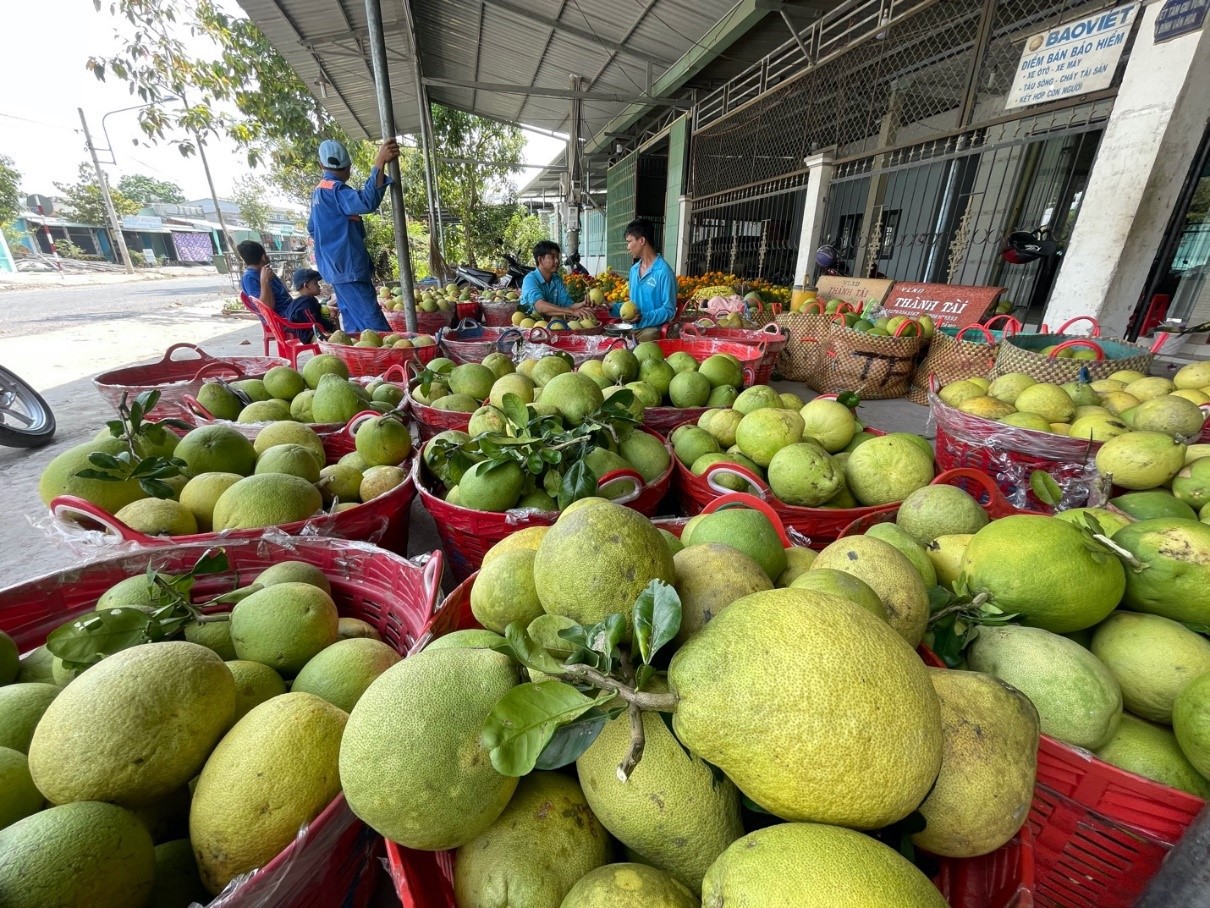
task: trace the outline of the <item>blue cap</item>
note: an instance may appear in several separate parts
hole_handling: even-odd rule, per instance
[[[319,163],[326,168],[337,170],[351,167],[351,161],[348,151],[339,141],[329,139],[321,142],[318,152]]]
[[[319,272],[313,269],[303,267],[296,269],[293,274],[292,282],[295,290],[300,290],[308,283],[313,280],[321,280],[322,278]]]

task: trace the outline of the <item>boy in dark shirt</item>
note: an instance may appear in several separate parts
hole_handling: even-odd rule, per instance
[[[321,289],[321,276],[317,270],[306,268],[295,269],[292,281],[296,294],[288,309],[287,320],[294,322],[312,321],[320,326],[324,333],[328,334],[336,330],[335,321],[323,315],[318,299]]]

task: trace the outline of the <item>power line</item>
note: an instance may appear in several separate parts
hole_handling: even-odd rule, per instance
[[[2,112],[0,112],[0,117],[52,128],[64,129],[76,132],[79,131],[73,127],[60,124],[56,124],[32,119]]]

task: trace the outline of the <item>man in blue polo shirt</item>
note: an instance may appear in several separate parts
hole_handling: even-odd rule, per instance
[[[560,247],[554,242],[544,240],[537,243],[533,250],[536,266],[535,270],[526,275],[521,286],[519,306],[529,315],[536,318],[580,318],[592,312],[589,306],[573,302],[558,272],[561,256]]]
[[[385,173],[385,166],[399,157],[399,148],[396,140],[390,139],[382,144],[364,186],[360,190],[347,185],[351,172],[351,157],[341,142],[329,139],[319,144],[319,161],[324,170],[322,179],[313,192],[308,231],[314,241],[316,264],[335,292],[344,329],[352,334],[368,328],[384,332],[391,330],[378,303],[373,285],[373,268],[365,243],[365,229],[360,216],[376,211],[382,202],[390,182]]]
[[[246,267],[240,281],[242,291],[250,297],[259,300],[272,308],[277,315],[288,320],[287,314],[292,303],[292,299],[286,285],[273,271],[269,258],[263,244],[250,240],[239,243],[236,248]],[[265,287],[269,288],[263,296],[261,291]]]
[[[676,316],[677,282],[672,269],[655,248],[655,232],[653,223],[646,219],[636,219],[628,224],[625,230],[627,251],[635,261],[629,273],[628,289],[630,301],[640,310],[636,325],[637,329],[658,329]],[[618,315],[620,304],[613,306],[613,315]]]

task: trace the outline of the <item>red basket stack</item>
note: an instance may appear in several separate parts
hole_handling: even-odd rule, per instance
[[[225,542],[230,572],[200,578],[195,589],[199,595],[214,595],[242,584],[261,571],[283,560],[301,560],[319,567],[329,579],[340,614],[368,621],[401,656],[432,622],[442,573],[442,556],[435,552],[422,567],[365,544],[335,540],[293,540],[289,545],[257,539]],[[383,841],[355,817],[342,795],[331,802],[297,839],[230,893],[210,903],[215,908],[250,908],[272,904],[276,908],[308,908],[319,905],[367,906],[374,894]],[[91,610],[102,593],[121,579],[146,573],[148,567],[177,574],[188,570],[211,545],[193,543],[109,557],[0,590],[0,628],[13,637],[22,653],[42,644],[50,632],[74,616]]]
[[[421,366],[429,362],[437,356],[438,348],[435,342],[422,346],[409,348],[383,347],[358,347],[346,344],[336,344],[322,340],[317,343],[321,353],[335,355],[347,365],[351,377],[371,377],[383,375],[393,366],[405,367],[410,364]],[[420,335],[404,333],[409,340]]]
[[[409,536],[409,514],[416,492],[410,473],[411,462],[400,464],[410,474],[401,484],[383,495],[348,510],[325,514],[269,529],[291,536],[320,536],[374,543],[397,554],[406,555]],[[141,533],[87,501],[73,496],[60,496],[51,502],[50,509],[56,521],[103,532],[105,541],[117,540],[142,546],[157,547],[193,543],[225,544],[230,541],[261,538],[267,532],[266,528],[203,533],[175,537],[151,536]],[[322,438],[328,463],[333,463],[353,449],[352,436],[361,420],[378,413],[363,413],[351,420],[342,436]]]
[[[757,383],[756,376],[764,357],[763,345],[751,345],[708,338],[684,340],[661,339],[656,341],[666,358],[675,352],[687,352],[700,363],[712,355],[726,353],[740,359],[743,388]],[[708,407],[681,408],[658,406],[645,408],[643,419],[644,425],[665,435],[678,425],[687,421],[696,421]]]
[[[700,320],[683,324],[680,329],[681,339],[712,338],[764,348],[764,354],[757,370],[754,383],[759,384],[766,384],[771,380],[773,368],[789,339],[786,329],[775,322],[769,322],[761,329],[725,328],[707,320]]]
[[[455,314],[457,322],[461,322],[468,319],[477,320],[481,317],[481,310],[479,301],[475,299],[467,301],[458,301],[455,305]]]
[[[438,343],[444,355],[457,364],[480,363],[489,353],[502,352],[511,357],[511,350],[521,338],[521,332],[514,327],[487,327],[473,320],[464,320],[458,324],[456,328],[443,330],[438,335]]]
[[[1026,826],[1006,845],[991,854],[969,859],[934,858],[941,866],[933,881],[952,908],[1026,908],[1033,904],[1034,858],[1030,829]],[[386,847],[389,871],[404,908],[455,908],[453,893],[454,851],[431,852],[409,849],[388,841]],[[440,637],[455,630],[479,627],[470,609],[470,597],[475,578],[473,574],[459,584],[441,604],[425,633],[425,637]],[[673,522],[667,528],[678,535],[683,522]],[[740,504],[745,496],[735,496]]]
[[[437,492],[440,485],[425,473],[422,449],[414,464],[412,478],[423,506],[432,516],[452,573],[460,582],[478,569],[486,552],[495,544],[513,533],[532,526],[550,526],[557,520],[558,512],[517,511],[501,512],[480,511],[448,503]],[[630,507],[649,517],[654,515],[669,489],[672,477],[672,464],[662,475],[650,483],[645,483],[637,472],[630,470],[615,470],[600,478],[598,485],[602,487],[618,480],[630,480],[634,486],[633,492],[613,500]]]
[[[232,380],[262,376],[275,366],[289,366],[289,361],[281,357],[253,356],[213,357],[194,344],[181,343],[170,346],[159,363],[127,367],[100,374],[92,381],[99,394],[116,410],[125,394],[131,403],[139,393],[152,390],[160,390],[160,399],[148,416],[154,419],[173,418],[190,419],[192,415],[186,402],[186,396],[196,396],[206,378],[220,378]],[[193,356],[178,357],[178,351],[189,351]]]
[[[518,310],[518,301],[506,301],[504,302],[480,302],[480,308],[482,313],[483,325],[490,327],[512,327],[512,314]]]

